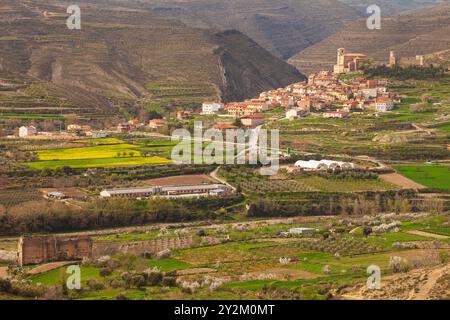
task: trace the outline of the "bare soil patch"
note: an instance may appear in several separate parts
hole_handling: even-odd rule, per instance
[[[406,231],[406,233],[414,235],[422,236],[426,237],[433,238],[441,240],[445,240],[449,238],[448,236],[431,233],[418,230],[409,230],[411,231]]]
[[[161,186],[184,185],[192,185],[203,184],[216,183],[218,182],[207,175],[185,175],[181,176],[177,176],[145,180],[142,184],[149,185]]]
[[[176,274],[182,276],[199,274],[210,273],[214,272],[217,270],[210,268],[190,268],[192,269],[178,270]]]
[[[391,173],[387,174],[383,174],[379,176],[381,180],[385,181],[386,182],[394,184],[406,189],[422,189],[426,188],[426,187],[397,173]]]
[[[272,269],[268,269],[263,272],[264,274],[268,274],[272,275],[278,280],[284,280],[288,277],[290,280],[309,279],[313,279],[321,277],[321,275],[311,273],[306,271],[284,268],[274,268]],[[253,272],[249,274],[253,279],[258,279],[261,274],[261,272]]]
[[[43,264],[31,269],[27,272],[31,275],[34,275],[47,272],[56,269],[69,265],[78,264],[81,262],[77,261],[63,261],[61,262],[55,262]]]

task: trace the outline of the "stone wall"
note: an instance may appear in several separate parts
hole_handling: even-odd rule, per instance
[[[93,248],[93,258],[97,258],[108,255],[110,256],[119,253],[143,254],[146,253],[155,254],[167,249],[174,250],[184,249],[194,247],[203,244],[213,245],[222,242],[222,240],[217,238],[207,237],[202,238],[200,243],[192,237],[183,237],[181,238],[165,238],[152,240],[127,243],[112,241],[103,241],[95,242]]]
[[[57,261],[74,260],[92,257],[93,240],[89,237],[77,237],[67,238],[51,236],[45,237],[21,237],[18,242],[18,257],[17,262],[19,266]]]

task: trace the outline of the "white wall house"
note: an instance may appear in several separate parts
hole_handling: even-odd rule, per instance
[[[204,102],[202,106],[202,114],[207,114],[205,115],[211,114],[215,114],[219,112],[220,110],[224,108],[224,104],[215,102]]]
[[[390,111],[394,109],[394,103],[391,99],[385,98],[378,98],[376,101],[376,111],[381,112],[385,112]]]
[[[23,126],[19,128],[19,137],[21,137],[32,136],[37,135],[37,129],[33,126]]]
[[[309,235],[311,235],[315,233],[316,231],[316,229],[312,228],[291,228],[290,230],[289,228],[289,233],[292,234]]]
[[[295,109],[291,109],[286,112],[286,119],[294,119],[299,117],[299,111]]]

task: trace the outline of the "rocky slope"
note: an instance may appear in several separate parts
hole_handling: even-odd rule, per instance
[[[62,5],[61,1],[13,0],[3,0],[0,5],[0,76],[3,92],[10,83],[28,88],[33,83],[53,97],[67,98],[72,104],[88,109],[93,113],[124,113],[120,106],[127,105],[133,106],[144,100],[153,102],[156,98],[164,103],[163,107],[180,102],[188,104],[198,103],[206,99],[238,100],[255,96],[261,91],[286,85],[303,79],[302,75],[294,68],[266,51],[246,36],[236,31],[220,31],[187,27],[183,23],[162,18],[145,11],[105,8],[100,9],[92,5],[82,6],[82,30],[69,30],[66,26],[66,5]]]
[[[407,273],[393,275],[382,279],[382,286],[380,290],[372,290],[368,289],[366,284],[360,284],[353,287],[342,289],[338,297],[342,299],[355,300],[448,300],[450,297],[450,264],[446,264],[433,267],[415,269]]]
[[[331,69],[336,60],[336,50],[341,47],[345,48],[349,51],[365,53],[380,61],[388,63],[389,49],[394,49],[399,57],[413,57],[420,54],[429,54],[446,50],[450,48],[450,3],[438,6],[411,12],[397,16],[382,18],[382,30],[367,30],[365,18],[349,23],[338,32],[313,46],[304,50],[289,60],[294,65],[305,73],[309,73],[323,68]]]

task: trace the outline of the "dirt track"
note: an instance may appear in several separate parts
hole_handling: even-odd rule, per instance
[[[426,232],[418,230],[409,230],[411,231],[406,231],[406,233],[414,235],[422,236],[430,238],[433,238],[441,240],[445,240],[449,238],[450,237],[442,235]]]
[[[65,261],[61,262],[54,262],[41,265],[36,267],[32,269],[28,272],[29,274],[34,275],[50,271],[64,266],[69,265],[79,264],[81,262],[77,261]]]
[[[344,289],[338,296],[343,299],[354,300],[417,300],[440,299],[450,299],[450,263],[430,268],[423,268],[414,270],[407,273],[401,273],[382,278],[381,289],[377,290],[369,290],[365,284],[360,284],[356,286]]]
[[[397,173],[390,173],[388,174],[383,174],[379,176],[381,180],[394,184],[401,187],[405,189],[423,189],[426,187],[413,181]]]
[[[449,270],[448,266],[443,268],[434,270],[432,271],[428,274],[424,274],[422,277],[424,278],[425,282],[423,286],[419,288],[418,292],[415,290],[411,292],[411,295],[409,300],[426,300],[429,296],[430,292],[436,284],[439,278],[444,274],[445,270],[446,270],[447,274]]]

